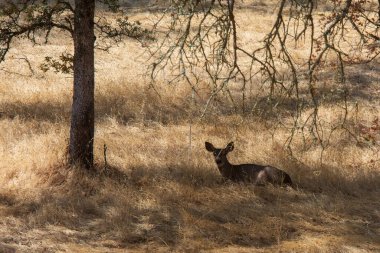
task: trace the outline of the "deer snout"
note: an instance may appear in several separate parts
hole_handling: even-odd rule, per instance
[[[215,160],[217,164],[221,164],[222,162],[222,158],[220,156],[216,156],[218,157],[215,157]]]

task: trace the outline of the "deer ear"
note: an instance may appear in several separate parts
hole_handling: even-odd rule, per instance
[[[229,152],[232,151],[233,151],[234,147],[234,143],[233,142],[229,142],[231,143],[227,144],[226,148]]]
[[[211,143],[207,142],[205,142],[205,146],[206,150],[210,151],[208,152],[213,152],[215,148],[214,147]]]

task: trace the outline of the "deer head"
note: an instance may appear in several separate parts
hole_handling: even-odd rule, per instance
[[[219,148],[215,148],[212,143],[206,142],[205,141],[205,146],[206,150],[213,153],[215,160],[218,166],[222,166],[229,162],[228,161],[226,155],[234,149],[234,144],[235,143],[231,142],[224,148],[223,149]]]

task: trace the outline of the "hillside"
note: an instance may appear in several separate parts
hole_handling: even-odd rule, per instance
[[[200,95],[194,98],[191,88],[185,81],[168,85],[168,73],[161,74],[152,90],[146,68],[149,61],[146,49],[132,38],[106,52],[96,51],[96,121],[95,144],[96,172],[87,172],[66,166],[65,161],[69,132],[72,91],[72,76],[51,71],[45,72],[38,68],[46,56],[58,57],[63,51],[72,52],[72,44],[64,34],[56,33],[47,45],[34,45],[23,39],[17,41],[6,62],[0,65],[0,151],[0,252],[53,252],[353,252],[380,252],[380,66],[379,61],[350,65],[345,69],[346,79],[345,88],[351,92],[347,102],[332,92],[342,88],[329,64],[325,65],[318,83],[318,95],[323,98],[319,111],[324,121],[321,126],[330,137],[329,144],[324,149],[310,138],[303,139],[302,134],[295,135],[290,153],[285,144],[291,133],[292,106],[285,103],[273,109],[264,103],[266,92],[257,82],[251,84],[247,98],[250,114],[235,109],[227,94],[219,94],[204,118],[199,118],[212,90],[206,80],[200,82]],[[227,156],[233,164],[245,163],[270,164],[288,172],[295,183],[295,189],[269,186],[263,187],[223,181],[212,156],[204,147],[205,141],[210,141],[220,148],[234,140],[235,150]],[[237,10],[243,44],[252,43],[252,38],[260,39],[271,26],[274,13],[265,8],[275,9],[276,5],[270,2],[258,4],[255,8],[244,6]],[[130,18],[149,28],[157,13],[135,7]],[[233,101],[240,103],[239,79],[230,84]],[[347,116],[346,127],[332,131],[331,124]],[[299,44],[298,59],[306,57],[306,50]],[[348,111],[341,109],[348,102]],[[279,118],[285,127],[277,125]]]

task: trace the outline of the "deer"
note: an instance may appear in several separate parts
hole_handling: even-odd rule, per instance
[[[222,176],[226,179],[228,179],[234,182],[248,182],[258,186],[263,186],[269,183],[275,186],[288,186],[292,187],[293,185],[291,178],[287,173],[279,169],[272,166],[266,166],[255,164],[244,164],[234,165],[229,162],[227,158],[228,153],[234,150],[234,142],[229,142],[225,148],[216,148],[209,142],[205,142],[205,146],[206,150],[213,153],[217,166]]]

